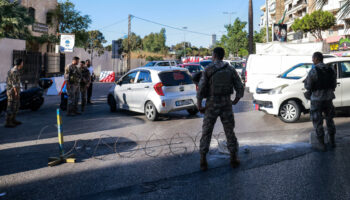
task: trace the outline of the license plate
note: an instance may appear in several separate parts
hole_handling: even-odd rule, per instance
[[[191,105],[192,104],[192,100],[180,100],[182,101],[177,101],[175,102],[176,106],[180,106]]]

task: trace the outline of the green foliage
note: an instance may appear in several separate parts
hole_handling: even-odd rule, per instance
[[[154,61],[157,60],[155,61],[163,60],[163,57],[159,56],[147,56],[146,59],[146,61]]]
[[[68,0],[66,1],[58,4],[57,9],[52,11],[50,11],[50,15],[56,19],[58,23],[58,25],[57,29],[59,33],[74,33],[75,35],[75,42],[77,47],[85,47],[86,40],[90,37],[87,31],[88,28],[91,23],[91,18],[87,15],[81,15],[80,11],[77,11],[74,4]]]
[[[209,56],[211,55],[211,51],[207,48],[201,47],[199,48],[191,45],[191,43],[187,42],[186,43],[182,42],[183,43],[179,43],[172,47],[176,52],[176,57],[177,59],[181,59],[185,54],[186,52],[186,56],[199,56],[203,57],[205,56]],[[186,47],[184,50],[184,46]]]
[[[238,53],[238,56],[241,57],[247,57],[249,54],[248,50],[244,48],[241,48]]]
[[[141,37],[135,34],[136,33],[131,33],[130,40],[130,50],[132,51],[141,50],[142,48],[142,41]],[[123,51],[126,52],[128,51],[128,38],[124,38],[122,43]]]
[[[328,30],[330,28],[335,25],[336,21],[336,19],[333,14],[327,11],[318,10],[310,14],[306,14],[302,19],[296,19],[291,27],[295,32],[301,31],[305,33],[310,32],[316,39],[323,40],[322,35],[322,31]]]
[[[266,28],[264,28],[266,27],[262,28],[261,27],[260,32],[254,31],[254,43],[266,43]],[[273,41],[271,40],[272,36],[271,31],[271,27],[269,27],[269,41]]]
[[[248,35],[245,29],[247,22],[243,22],[238,18],[237,17],[235,21],[232,26],[231,24],[225,26],[225,27],[227,31],[227,35],[223,35],[220,42],[216,45],[224,48],[226,53],[226,56],[230,55],[228,54],[238,55],[240,49],[246,49],[248,45]]]
[[[88,49],[88,52],[91,54],[92,51],[96,51],[98,54],[99,55],[103,54],[105,49],[103,45],[103,44],[107,42],[105,39],[104,35],[99,31],[97,30],[93,30],[87,32],[88,37],[84,45],[85,49]]]
[[[143,50],[150,52],[159,53],[159,52],[164,53],[168,52],[167,51],[167,48],[165,44],[166,42],[166,31],[163,27],[159,33],[152,33],[144,37],[144,38],[142,41],[143,46]]]
[[[38,37],[34,36],[29,37],[28,40],[32,42],[36,42],[40,44],[49,43],[57,43],[59,42],[59,38],[55,35],[52,35],[44,34]]]
[[[28,10],[20,5],[16,0],[14,3],[9,3],[8,1],[4,0],[0,0],[0,38],[7,37],[7,38],[20,39],[26,39],[30,37],[30,33],[26,25],[30,25],[34,22],[32,18],[28,15]]]

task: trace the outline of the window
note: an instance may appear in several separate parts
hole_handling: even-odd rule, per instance
[[[145,65],[147,67],[153,66],[157,63],[155,62],[150,62]]]
[[[184,85],[193,84],[192,78],[191,77],[187,72],[183,71],[175,71],[171,72],[164,72],[159,74],[159,76],[164,86],[175,86]]]
[[[31,7],[28,9],[28,14],[32,19],[33,20],[35,21],[35,9]]]
[[[204,70],[202,66],[198,65],[189,65],[184,67],[189,70],[190,73],[194,73],[199,72]]]
[[[136,76],[138,72],[134,72],[132,73],[131,73],[125,76],[122,80],[122,84],[133,84],[135,81]]]
[[[138,77],[138,79],[137,83],[150,83],[152,82],[150,72],[145,71],[141,71]]]
[[[341,62],[340,65],[341,74],[341,78],[350,78],[350,62]]]
[[[160,62],[156,65],[159,66],[170,66],[169,62]]]
[[[293,67],[280,75],[281,78],[290,79],[294,79],[296,80],[301,78],[307,75],[311,69],[312,68],[312,64],[300,64],[298,65]]]

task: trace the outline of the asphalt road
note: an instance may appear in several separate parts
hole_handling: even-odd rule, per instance
[[[0,118],[0,199],[178,199],[350,199],[349,153],[350,118],[340,115],[336,118],[338,149],[325,153],[313,152],[308,142],[312,127],[307,114],[296,124],[285,124],[275,117],[253,110],[251,95],[247,94],[235,108],[236,132],[240,145],[240,158],[243,166],[233,171],[228,164],[229,156],[220,152],[224,133],[219,119],[214,131],[210,153],[208,157],[210,169],[204,173],[199,170],[199,160],[198,149],[203,115],[190,116],[184,111],[164,115],[158,122],[148,122],[144,115],[125,111],[110,113],[105,97],[111,84],[95,84],[94,93],[94,104],[88,107],[83,115],[71,118],[63,115],[64,148],[66,153],[74,153],[77,160],[76,164],[68,163],[53,167],[47,167],[48,157],[59,156],[56,122],[56,109],[59,103],[59,97],[46,97],[44,106],[38,112],[20,111],[18,119],[25,123],[16,129],[3,129],[4,114]]]

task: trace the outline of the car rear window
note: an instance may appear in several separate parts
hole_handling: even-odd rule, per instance
[[[164,72],[159,74],[160,79],[162,82],[164,86],[173,86],[184,85],[193,84],[193,82],[190,75],[186,72],[182,71],[174,71],[172,72]]]
[[[189,70],[190,73],[195,73],[201,71],[202,71],[202,67],[198,65],[189,65],[184,67]]]

